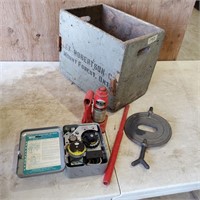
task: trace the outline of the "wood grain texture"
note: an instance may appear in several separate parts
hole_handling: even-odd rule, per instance
[[[1,37],[0,41],[1,45],[0,51],[0,60],[27,60],[44,61],[54,61],[58,60],[58,52],[57,43],[59,32],[59,10],[62,8],[68,8],[84,6],[101,3],[105,3],[135,16],[165,29],[166,35],[159,59],[162,60],[175,60],[179,51],[190,16],[191,15],[195,0],[120,0],[60,0],[1,0],[0,9],[1,26],[0,27]]]
[[[198,9],[193,9],[192,16],[191,16],[187,27],[181,47],[177,57],[177,60],[200,60],[200,21],[200,11],[196,10]]]

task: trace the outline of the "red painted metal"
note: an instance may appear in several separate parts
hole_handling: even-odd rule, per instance
[[[106,132],[105,131],[108,116],[106,115],[106,111],[108,104],[108,92],[106,88],[107,87],[101,87],[97,89],[95,93],[91,90],[87,91],[86,95],[84,99],[84,106],[85,108],[84,113],[82,119],[82,123],[89,123],[94,122],[99,123],[101,130],[102,133]]]
[[[92,90],[88,90],[85,96],[84,101],[84,105],[85,109],[82,120],[82,123],[89,123],[93,122],[92,117],[92,108],[93,100],[94,92]]]
[[[107,168],[106,169],[103,181],[104,184],[107,185],[110,183],[112,175],[114,168],[118,153],[121,142],[123,135],[123,131],[127,116],[129,108],[129,105],[126,105],[125,107],[121,121],[117,135],[115,139],[114,145],[112,151]]]

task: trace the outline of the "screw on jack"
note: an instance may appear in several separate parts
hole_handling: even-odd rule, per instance
[[[146,150],[147,148],[147,141],[145,138],[141,144],[142,149],[141,150],[139,158],[131,163],[132,166],[137,166],[135,165],[141,164],[147,169],[151,168],[150,167],[144,159]]]

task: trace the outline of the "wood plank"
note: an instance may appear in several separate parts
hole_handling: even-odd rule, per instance
[[[0,9],[1,27],[0,25],[1,37],[1,47],[0,60],[17,60],[54,61],[58,60],[57,42],[59,31],[59,10],[62,8],[68,8],[84,6],[100,3],[105,3],[142,19],[165,29],[166,35],[159,59],[162,60],[172,60],[176,59],[179,50],[183,39],[190,15],[191,15],[195,0],[123,0],[125,1],[115,0],[50,0],[35,1],[29,0],[2,0]]]
[[[196,9],[194,9],[191,16],[188,24],[187,29],[185,33],[183,42],[182,42],[180,50],[178,54],[177,60],[200,60],[200,30],[200,25],[199,21],[200,17],[200,11],[199,11]]]

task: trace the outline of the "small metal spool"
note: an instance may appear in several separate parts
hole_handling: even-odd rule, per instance
[[[82,144],[84,143],[80,141],[76,141],[71,143],[67,146],[67,149],[69,153],[70,156],[74,158],[79,158],[83,156],[86,151],[86,148],[84,144]]]
[[[147,141],[147,147],[154,147],[162,145],[168,142],[171,137],[172,133],[171,127],[169,123],[165,119],[158,115],[153,113],[153,107],[150,107],[149,111],[147,112],[142,112],[131,115],[127,120],[125,126],[124,131],[125,129],[125,133],[130,140],[139,145],[143,144],[141,143],[146,139]],[[140,129],[140,126],[144,126],[152,128],[153,131],[144,130]]]
[[[137,166],[135,165],[141,164],[147,169],[151,168],[150,167],[146,161],[144,160],[145,154],[146,149],[150,147],[154,147],[162,145],[168,142],[171,137],[172,133],[171,127],[169,123],[163,118],[160,116],[153,113],[153,107],[150,107],[149,111],[147,112],[143,112],[134,114],[129,117],[126,122],[124,130],[125,130],[125,133],[130,140],[137,144],[141,146],[141,150],[139,158],[131,163],[132,166]]]
[[[100,141],[100,137],[98,133],[99,132],[97,132],[93,130],[88,130],[84,132],[81,137],[83,142],[87,148],[95,148],[99,145]]]
[[[71,142],[75,142],[77,140],[77,136],[73,134],[69,136],[69,141]]]

